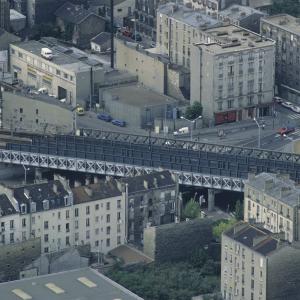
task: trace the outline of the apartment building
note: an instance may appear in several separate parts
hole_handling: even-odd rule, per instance
[[[185,4],[191,7],[196,10],[203,10],[209,15],[214,15],[216,16],[218,12],[225,9],[231,5],[234,4],[240,4],[241,0],[200,0],[196,1],[188,0],[184,0],[184,4]]]
[[[0,186],[1,198],[1,206],[2,216],[0,217],[1,231],[1,242],[4,244],[10,244],[15,242],[37,237],[41,237],[41,249],[42,253],[48,253],[55,252],[71,246],[90,244],[92,252],[99,251],[104,254],[125,241],[125,203],[122,197],[122,193],[119,191],[115,182],[108,183],[102,182],[92,185],[70,189],[66,181],[62,180],[49,181],[49,182],[30,185],[24,187],[10,188],[4,186]]]
[[[100,61],[95,59],[95,56],[88,54],[73,47],[62,46],[56,39],[50,38],[39,41],[34,40],[11,44],[10,47],[10,67],[13,74],[14,78],[19,79],[25,86],[32,86],[37,89],[46,88],[49,94],[59,99],[65,99],[65,102],[75,107],[78,103],[82,105],[90,102],[90,98],[96,95],[96,84],[103,81],[105,71]],[[41,56],[41,48],[46,48],[51,49],[54,57],[50,60]]]
[[[285,98],[296,102],[300,105],[300,22],[298,18],[285,14],[280,14],[282,15],[269,16],[261,20],[261,34],[276,41],[276,83],[279,94]]]
[[[244,220],[247,222],[253,222],[261,224],[265,228],[274,233],[283,233],[286,240],[290,242],[297,241],[299,240],[300,230],[299,218],[300,214],[300,190],[296,183],[285,176],[267,173],[263,173],[256,175],[250,175],[245,185],[244,202]]]
[[[300,251],[299,244],[294,244],[290,245],[272,236],[270,232],[264,229],[245,223],[238,223],[230,229],[226,231],[222,234],[221,273],[221,290],[224,300],[239,300],[263,300],[276,299],[280,300],[289,299],[300,299],[299,292],[300,277],[298,272],[300,265]]]
[[[251,119],[256,116],[264,116],[271,115],[271,105],[274,92],[275,54],[275,42],[254,33],[233,25],[230,25],[206,30],[205,33],[208,37],[207,42],[198,43],[193,46],[191,50],[191,102],[201,102],[203,109],[203,120],[209,124],[218,124],[248,119]]]
[[[209,29],[222,25],[222,22],[205,14],[205,12],[195,11],[182,5],[172,3],[168,3],[160,6],[157,11],[157,37],[156,42],[159,52],[169,56],[171,62],[185,67],[189,70],[191,63],[191,48],[193,44],[207,40],[205,32]]]

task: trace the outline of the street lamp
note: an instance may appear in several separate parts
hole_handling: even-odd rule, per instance
[[[260,150],[261,146],[261,126],[258,122],[255,117],[253,119],[257,125],[258,127],[258,147]]]
[[[24,181],[26,185],[27,183],[27,171],[31,170],[29,169],[31,168],[26,168],[25,164],[24,166],[23,164],[22,166],[24,170]]]
[[[196,118],[192,120],[186,118],[182,116],[180,118],[185,120],[189,122],[190,122],[191,126],[190,124],[191,129],[190,138],[192,142],[193,140],[193,128],[194,124],[197,120],[202,118],[201,114],[200,116],[199,116]]]

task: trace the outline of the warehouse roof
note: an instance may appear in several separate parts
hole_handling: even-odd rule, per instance
[[[0,291],[1,299],[10,300],[30,299],[35,300],[68,300],[72,299],[89,300],[98,300],[102,299],[109,300],[144,300],[110,279],[90,268],[84,268],[75,270],[36,277],[15,281],[0,284]]]

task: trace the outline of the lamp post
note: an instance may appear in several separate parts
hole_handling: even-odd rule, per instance
[[[31,170],[29,169],[31,168],[26,168],[25,164],[24,166],[23,164],[22,166],[24,170],[24,181],[26,185],[27,183],[27,171]]]
[[[257,121],[255,117],[253,119],[257,125],[258,127],[258,147],[260,150],[261,146],[261,127],[259,123]]]
[[[182,116],[180,118],[185,120],[189,122],[190,124],[191,131],[190,134],[190,138],[192,142],[193,140],[193,127],[195,123],[197,120],[202,118],[201,114],[200,116],[199,116],[196,118],[192,120],[186,118]]]

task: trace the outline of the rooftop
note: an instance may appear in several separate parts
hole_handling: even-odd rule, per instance
[[[131,193],[139,192],[149,190],[147,189],[152,189],[173,185],[174,187],[176,183],[174,179],[169,171],[163,171],[161,172],[157,172],[143,175],[134,177],[129,177],[122,179],[122,183],[128,184],[128,192]]]
[[[99,20],[103,18],[90,11],[83,8],[79,5],[76,5],[72,3],[68,2],[67,2],[64,4],[56,10],[55,15],[57,17],[69,23],[75,24],[79,24],[85,20],[85,19],[91,15],[93,15],[99,18]]]
[[[135,84],[130,84],[106,89],[105,91],[107,91],[112,95],[112,99],[116,101],[121,101],[121,102],[131,106],[148,107],[159,105],[164,105],[168,103],[174,103],[175,100],[165,95],[160,94],[156,92],[134,83]]]
[[[103,45],[101,44],[108,42],[110,40],[111,36],[111,34],[107,32],[102,32],[100,33],[90,40],[93,42],[99,45]]]
[[[271,234],[268,230],[256,227],[250,224],[246,223],[238,223],[224,233],[224,234],[238,242],[251,249],[265,256],[269,255],[276,250],[279,244],[279,240],[273,238]]]
[[[0,197],[0,217],[3,216],[5,216],[15,214],[17,213],[16,209],[14,207],[7,196],[5,194],[1,194]]]
[[[290,32],[294,33],[298,35],[300,34],[300,18],[297,18],[287,14],[280,14],[278,15],[268,16],[263,19],[266,22],[274,26],[280,27],[280,28]]]
[[[26,19],[26,16],[17,11],[13,9],[10,9],[10,20],[13,20]]]
[[[97,183],[91,184],[89,185],[76,187],[72,188],[74,202],[75,206],[77,204],[104,199],[110,198],[113,197],[121,196],[121,193],[118,188],[116,181],[113,179],[105,181],[100,181]]]
[[[222,26],[217,28],[209,29],[205,33],[212,38],[210,43],[201,43],[195,45],[199,47],[208,51],[216,54],[220,54],[228,52],[247,50],[275,45],[275,42],[270,39],[263,38],[259,35],[235,25],[230,25],[226,26]]]
[[[263,191],[268,195],[290,206],[296,206],[299,204],[300,194],[300,187],[295,184],[295,182],[282,175],[267,173],[261,173],[255,176],[249,176],[247,183],[250,186],[258,190]]]
[[[234,4],[226,9],[219,12],[220,15],[228,17],[232,19],[239,20],[243,20],[243,19],[248,17],[251,15],[257,14],[262,16],[266,15],[264,13],[251,7]]]
[[[50,38],[46,38],[39,41],[32,40],[23,42],[14,43],[13,45],[30,53],[33,55],[37,56],[41,59],[45,60],[49,64],[59,65],[67,70],[75,72],[86,71],[91,69],[92,66],[95,69],[102,68],[103,64],[93,56],[87,53],[73,47],[64,46],[54,39]],[[41,48],[48,48],[52,50],[53,55],[53,59],[50,61],[42,58],[41,53]]]
[[[89,268],[85,268],[75,270],[53,274],[31,278],[15,281],[0,284],[0,291],[1,299],[10,300],[30,299],[35,300],[68,300],[72,299],[89,300],[98,300],[102,299],[109,300],[144,300],[105,276]]]
[[[197,29],[202,29],[202,30],[219,26],[223,24],[222,22],[205,14],[206,12],[196,11],[181,4],[177,4],[169,2],[169,3],[159,6],[158,10],[158,14],[163,14],[168,16],[171,18],[175,19],[180,22],[184,23],[193,27]]]

